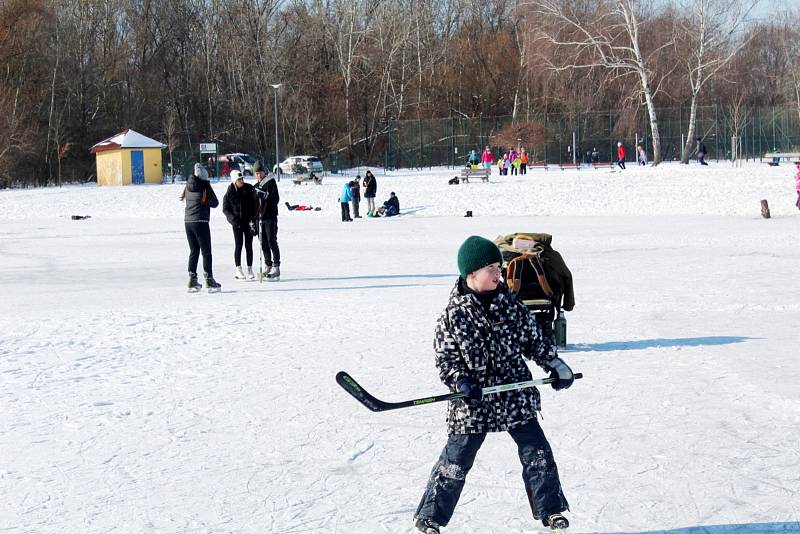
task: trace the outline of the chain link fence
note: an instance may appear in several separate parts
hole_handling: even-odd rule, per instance
[[[653,153],[649,118],[645,108],[623,110],[564,113],[545,113],[522,116],[513,121],[511,116],[483,117],[455,116],[437,119],[386,121],[375,141],[371,157],[355,161],[359,165],[381,166],[389,169],[412,168],[426,168],[443,165],[459,167],[465,164],[471,150],[482,151],[485,146],[490,146],[496,158],[511,147],[525,147],[532,161],[551,164],[588,162],[589,154],[596,149],[601,162],[615,161],[617,142],[622,142],[628,149],[629,159],[635,159],[635,146],[641,143],[652,161]],[[701,137],[706,145],[708,160],[731,160],[732,144],[737,142],[740,159],[760,159],[767,152],[800,150],[800,115],[796,108],[737,108],[716,105],[697,108],[695,137]],[[690,112],[687,107],[657,109],[663,161],[677,161],[681,159]],[[352,165],[352,161],[343,161],[341,153],[333,153],[324,158],[325,168],[335,172]]]

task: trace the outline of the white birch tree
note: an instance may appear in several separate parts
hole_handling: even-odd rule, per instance
[[[681,163],[688,164],[692,151],[697,125],[697,107],[702,90],[735,56],[747,43],[749,39],[741,37],[751,12],[759,0],[678,0],[678,10],[684,14],[676,26],[676,40],[677,56],[684,70],[689,87],[690,103],[690,113]]]
[[[615,71],[621,76],[634,75],[638,82],[638,92],[644,100],[649,117],[653,149],[653,165],[658,165],[662,160],[660,132],[654,97],[658,88],[653,86],[653,73],[649,65],[650,59],[664,49],[672,45],[671,36],[662,43],[649,43],[649,52],[644,51],[641,40],[642,29],[653,11],[651,3],[640,0],[599,0],[593,3],[580,0],[530,0],[531,14],[546,21],[539,33],[540,38],[568,52],[565,61],[559,63],[546,59],[547,67],[556,71],[603,68]]]

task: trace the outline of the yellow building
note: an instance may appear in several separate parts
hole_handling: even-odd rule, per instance
[[[161,150],[166,146],[131,129],[126,130],[93,146],[89,151],[96,154],[97,172],[97,185],[126,185],[148,183],[161,183],[163,175]]]

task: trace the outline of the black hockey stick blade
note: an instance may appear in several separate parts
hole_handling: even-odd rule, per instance
[[[464,397],[462,393],[453,393],[399,402],[388,402],[377,399],[362,387],[346,372],[341,371],[336,374],[336,382],[346,391],[367,408],[374,412],[379,412],[425,404]]]
[[[357,381],[344,371],[339,371],[336,376],[337,383],[346,391],[367,408],[374,412],[379,412],[428,404],[462,398],[465,394],[459,393],[450,393],[397,402],[389,402],[378,399],[365,390]],[[483,388],[483,394],[490,394],[552,383],[558,379],[544,378],[523,382]],[[575,373],[574,378],[579,380],[583,377],[582,373]]]

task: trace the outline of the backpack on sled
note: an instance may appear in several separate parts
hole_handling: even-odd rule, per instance
[[[552,248],[552,235],[543,233],[521,232],[497,237],[494,242],[501,251],[503,259],[503,276],[511,292],[515,293],[531,312],[545,335],[554,338],[554,322],[561,310],[571,311],[575,306],[572,275],[560,253]]]

